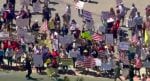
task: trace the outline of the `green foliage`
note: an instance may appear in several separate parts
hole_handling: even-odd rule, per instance
[[[64,78],[64,81],[70,81],[70,80],[66,75]]]

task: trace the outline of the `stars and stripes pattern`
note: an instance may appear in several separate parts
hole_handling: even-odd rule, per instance
[[[46,21],[45,20],[40,28],[40,33],[44,33],[48,31],[48,22]]]
[[[95,33],[92,35],[92,39],[96,41],[102,41],[103,40],[103,36],[97,33]]]
[[[80,60],[76,62],[77,66],[80,67],[88,68],[92,68],[96,66],[96,63],[93,57],[89,56],[86,57],[85,56],[83,61],[80,61]]]

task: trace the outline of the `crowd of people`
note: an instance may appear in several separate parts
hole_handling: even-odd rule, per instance
[[[70,66],[73,66],[75,72],[82,72],[87,75],[89,71],[93,71],[97,73],[96,76],[113,77],[116,81],[118,77],[122,81],[121,74],[127,79],[129,78],[130,81],[133,81],[134,76],[138,76],[143,81],[149,81],[150,69],[150,52],[149,48],[150,38],[149,30],[150,26],[150,6],[146,6],[145,12],[146,18],[140,15],[140,13],[136,7],[136,4],[132,4],[131,8],[127,8],[123,3],[119,3],[115,8],[111,7],[106,19],[102,16],[102,21],[105,28],[103,32],[99,31],[92,31],[85,27],[81,30],[78,26],[78,21],[72,18],[71,12],[72,13],[70,4],[66,4],[66,9],[65,7],[64,15],[60,16],[59,13],[55,13],[55,17],[52,17],[52,9],[48,6],[50,2],[49,0],[21,0],[21,5],[22,7],[19,12],[16,12],[15,6],[17,2],[14,0],[6,0],[6,2],[2,7],[0,13],[0,32],[7,32],[9,35],[9,37],[3,38],[0,39],[0,67],[7,65],[10,69],[16,62],[16,67],[23,65],[28,71],[26,78],[31,79],[32,68],[36,68],[37,73],[41,74],[44,70],[43,71],[43,67],[47,67],[47,74],[50,76],[58,74],[59,67],[61,67],[67,71]],[[26,33],[29,33],[34,36],[32,41],[26,41],[31,38],[26,38],[25,34],[20,35],[18,32],[21,29],[26,30]],[[42,13],[42,18],[41,20],[43,24],[40,26],[38,19],[32,22],[32,16]],[[27,19],[28,23],[24,26],[18,26],[17,21],[19,19]],[[79,14],[79,17],[83,18],[84,24],[88,24],[93,20],[87,20],[84,16],[84,9],[83,12]],[[145,74],[140,74],[140,68],[146,68]],[[125,24],[125,18],[128,17],[128,25]],[[33,13],[31,13],[29,6],[33,7]],[[41,3],[44,3],[43,8],[41,8]],[[107,35],[112,36],[107,39]],[[74,0],[76,4],[79,1]],[[126,26],[126,30],[122,27]],[[111,37],[113,38],[111,42]],[[129,16],[126,14],[129,13]],[[13,28],[15,25],[15,29]],[[129,35],[131,32],[131,36]]]

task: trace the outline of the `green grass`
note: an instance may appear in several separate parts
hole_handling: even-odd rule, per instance
[[[28,80],[25,78],[26,72],[18,72],[12,71],[5,73],[7,72],[4,72],[0,71],[0,81],[52,81],[51,78],[46,75],[39,75],[35,73],[32,74],[32,77],[35,79],[33,80]],[[71,81],[76,81],[77,78],[82,77],[83,77],[84,81],[112,81],[114,80],[103,78],[97,78],[89,76],[75,76],[65,75],[61,75],[60,79],[63,79],[65,77],[63,76],[68,76],[70,80]]]

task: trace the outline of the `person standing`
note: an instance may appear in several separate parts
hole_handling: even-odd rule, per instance
[[[13,49],[11,48],[7,48],[6,52],[5,53],[6,57],[7,55],[8,62],[8,66],[12,67],[12,63],[13,53]]]
[[[26,77],[27,79],[31,79],[32,69],[31,65],[31,61],[28,56],[27,56],[25,60],[25,64],[27,65],[25,65],[27,72]]]
[[[68,4],[65,9],[65,12],[63,16],[63,22],[68,26],[71,19],[71,8],[70,4]]]
[[[136,31],[134,32],[138,32],[139,35],[139,32],[142,36],[142,30],[143,26],[142,28],[143,22],[143,18],[140,14],[140,12],[137,12],[137,13],[133,20],[134,20],[135,25],[135,29]]]
[[[118,78],[122,81],[121,77],[120,79],[120,74],[121,68],[119,64],[119,62],[116,63],[115,73],[115,77],[114,81],[117,81],[117,77]]]
[[[140,70],[142,66],[142,61],[140,57],[141,56],[137,56],[135,59],[135,75],[137,72],[138,71],[140,77]]]
[[[43,61],[41,52],[41,48],[38,46],[37,45],[34,49],[33,61],[34,65],[36,68],[37,73],[41,74],[42,73]]]
[[[130,13],[129,18],[133,19],[136,15],[137,9],[135,6],[135,4],[133,3],[131,8],[131,12]]]
[[[4,56],[4,51],[1,47],[0,49],[0,67],[3,63],[4,64],[3,58]]]
[[[80,52],[76,49],[78,48],[73,48],[70,52],[70,56],[72,57],[73,63],[73,68],[77,67],[76,66],[75,62],[76,62],[78,54],[80,54]]]
[[[132,63],[130,61],[129,70],[129,81],[133,81],[134,75],[134,67]]]
[[[10,3],[13,5],[13,9],[15,10],[15,8],[16,0],[7,0],[7,4]]]
[[[45,5],[43,8],[43,17],[42,21],[46,20],[49,21],[51,17],[51,9],[47,6]]]

